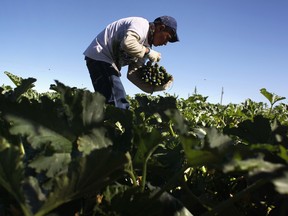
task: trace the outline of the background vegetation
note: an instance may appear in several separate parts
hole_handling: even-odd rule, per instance
[[[58,81],[51,85],[51,92],[39,93],[33,90],[36,79],[32,78],[23,79],[5,71],[16,87],[4,86],[0,87],[0,215],[22,215],[26,216],[61,215],[113,215],[117,216],[196,215],[288,215],[288,185],[288,106],[280,101],[286,99],[270,92],[263,88],[259,92],[268,103],[257,103],[248,99],[240,104],[219,105],[206,102],[207,97],[197,94],[185,99],[171,95],[159,96],[136,95],[128,98],[131,104],[131,110],[121,110],[105,104],[102,95],[90,92],[84,89],[71,88]]]

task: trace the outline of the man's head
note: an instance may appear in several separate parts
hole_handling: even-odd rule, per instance
[[[155,29],[153,41],[153,45],[158,46],[167,44],[167,42],[171,42],[171,43],[179,41],[179,39],[177,33],[177,22],[173,17],[169,16],[163,16],[156,18],[153,23],[154,23]]]

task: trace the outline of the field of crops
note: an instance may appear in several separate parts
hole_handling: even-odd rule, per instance
[[[259,92],[267,103],[257,103],[248,99],[240,104],[219,105],[206,102],[206,97],[195,94],[186,99],[171,95],[161,96],[137,95],[128,98],[131,104],[131,110],[121,110],[106,104],[102,95],[82,89],[72,88],[58,81],[51,85],[51,92],[39,93],[33,90],[35,78],[25,79],[6,73],[16,87],[1,85],[0,90],[0,216],[7,216],[67,216],[71,215],[122,216],[197,216],[222,215],[242,216],[246,215],[281,216],[288,215],[288,105],[281,101],[286,98],[271,93],[263,88]]]

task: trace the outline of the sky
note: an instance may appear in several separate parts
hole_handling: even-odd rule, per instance
[[[177,30],[180,41],[176,43],[170,43],[165,46],[152,48],[161,53],[162,58],[159,64],[165,67],[174,78],[174,84],[164,92],[181,98],[187,98],[195,93],[205,96],[210,103],[241,103],[248,99],[258,102],[270,103],[260,92],[261,88],[287,99],[281,102],[287,103],[288,95],[288,0],[181,0],[177,1],[157,0],[136,1],[131,0],[111,1],[87,0],[1,0],[0,13],[0,86],[5,85],[15,86],[3,72],[7,71],[22,78],[32,77],[37,79],[34,89],[40,92],[48,92],[50,86],[57,80],[71,87],[83,88],[94,91],[84,59],[83,52],[99,32],[108,24],[118,19],[131,16],[139,16],[151,21],[160,16],[165,15],[173,16],[177,20],[178,26]],[[123,67],[121,79],[127,94],[133,96],[143,92],[126,79],[127,67]],[[152,95],[163,95],[162,91]]]

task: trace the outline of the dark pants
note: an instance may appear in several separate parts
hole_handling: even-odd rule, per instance
[[[89,71],[91,80],[95,91],[101,93],[106,99],[106,103],[114,105],[116,107],[124,109],[129,109],[129,104],[127,100],[126,99],[126,93],[119,76],[119,74],[114,68],[111,64],[101,61],[94,60],[90,58],[86,57],[85,58],[87,67]]]

